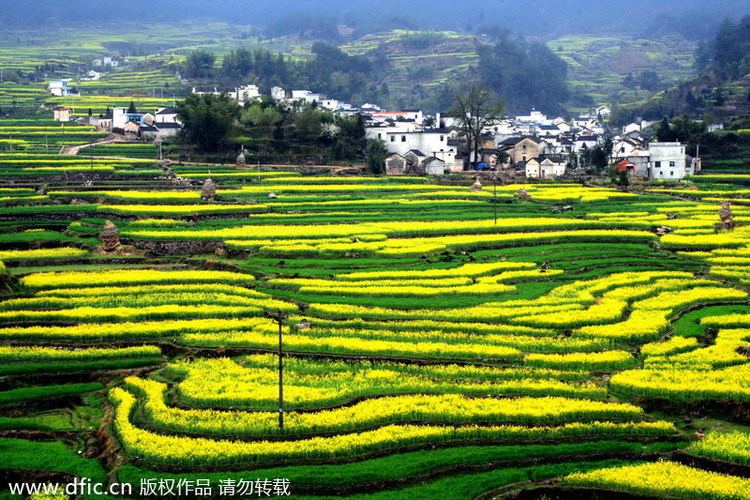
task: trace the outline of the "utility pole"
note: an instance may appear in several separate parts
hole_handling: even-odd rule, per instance
[[[496,165],[493,180],[493,193],[494,215],[494,223],[497,227],[497,217],[498,219],[497,212],[498,208],[497,207],[497,192],[498,168]]]
[[[284,428],[284,414],[283,391],[283,324],[288,315],[279,310],[275,312],[266,311],[265,314],[266,317],[275,321],[278,326],[278,359],[279,407],[278,421],[279,425],[279,430],[283,432]]]

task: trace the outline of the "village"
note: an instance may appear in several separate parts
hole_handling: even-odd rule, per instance
[[[658,142],[652,128],[656,123],[643,120],[616,128],[609,126],[611,110],[608,106],[599,106],[588,113],[570,117],[550,116],[534,108],[526,115],[494,119],[483,125],[477,150],[470,148],[460,119],[449,112],[429,114],[418,109],[386,110],[370,102],[357,106],[308,90],[286,90],[279,86],[272,87],[266,96],[256,84],[225,90],[202,90],[192,87],[192,95],[225,95],[242,106],[269,97],[280,105],[290,107],[309,106],[329,111],[338,116],[361,116],[365,124],[365,138],[382,142],[387,152],[382,171],[386,175],[439,176],[472,170],[501,172],[510,178],[556,179],[580,175],[591,166],[590,155],[596,148],[606,156],[607,169],[599,165],[600,171],[648,180],[679,180],[702,171],[699,150],[687,152],[687,145],[677,142]],[[133,141],[161,142],[177,136],[182,128],[177,109],[177,98],[173,106],[159,107],[149,111],[115,107],[101,114],[75,118],[79,122]],[[86,81],[98,81],[105,75],[104,70],[116,68],[119,62],[114,56],[92,61],[94,68],[80,79]],[[48,92],[54,96],[80,96],[71,79],[49,81]],[[74,110],[65,106],[54,108],[54,120],[64,122],[74,120]]]

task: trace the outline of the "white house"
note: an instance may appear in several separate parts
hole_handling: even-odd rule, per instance
[[[82,79],[82,80],[87,81],[99,81],[104,75],[104,73],[101,73],[94,70],[90,70]]]
[[[277,101],[284,101],[286,98],[286,92],[283,88],[278,86],[274,86],[271,90],[271,97]]]
[[[192,89],[192,94],[199,95],[213,95],[218,96],[222,95],[222,91],[220,93],[216,87],[214,87],[213,91],[203,92],[205,91],[198,91],[195,86]]]
[[[596,113],[599,118],[600,116],[603,120],[607,120],[611,115],[611,108],[605,105],[606,106],[600,106],[596,109]]]
[[[567,160],[561,155],[542,155],[526,162],[525,169],[526,178],[545,179],[556,178],[564,175],[566,170]]]
[[[61,106],[57,107],[53,110],[53,117],[55,121],[62,122],[66,122],[70,121],[71,115],[72,110],[70,108]]]
[[[182,128],[181,124],[177,123],[169,122],[163,122],[161,123],[154,123],[154,126],[157,130],[157,137],[161,138],[168,137],[174,137],[178,135]]]
[[[172,107],[158,107],[155,117],[155,121],[157,124],[170,123],[175,123],[179,124],[179,120],[177,116],[176,108]]]
[[[463,162],[456,159],[457,150],[456,146],[448,145],[449,138],[453,138],[453,131],[442,129],[434,129],[427,131],[399,132],[390,132],[385,134],[385,144],[389,152],[393,153],[397,153],[404,156],[411,150],[418,150],[431,157],[438,158],[444,162],[444,166],[451,171],[459,171],[463,170]]]
[[[595,136],[580,136],[575,139],[573,148],[576,153],[586,149],[590,149],[594,147],[598,144],[598,138]]]
[[[641,131],[641,125],[636,123],[631,123],[629,124],[624,126],[622,129],[623,134],[628,134],[633,132],[637,132]]]
[[[409,121],[421,125],[424,121],[424,116],[422,112],[418,110],[396,111],[391,111],[373,110],[366,113],[371,117],[373,121],[381,122],[390,121]]]
[[[385,142],[389,142],[388,134],[393,134],[403,132],[412,132],[416,131],[416,124],[413,122],[382,122],[384,123],[370,124],[365,128],[365,135],[367,139],[376,139]]]
[[[618,159],[623,158],[627,158],[633,155],[635,151],[641,148],[642,144],[634,138],[628,137],[616,139],[613,144],[613,156]]]
[[[339,100],[326,98],[319,102],[320,107],[329,110],[334,111],[338,110],[341,104]]]
[[[533,124],[545,124],[549,123],[548,117],[544,114],[536,110],[532,110],[530,114],[526,115],[516,116],[515,119],[518,122]]]
[[[232,95],[233,98],[240,103],[243,104],[248,101],[254,100],[260,98],[262,94],[260,92],[258,86],[254,85],[246,85],[235,89]]]
[[[62,79],[64,80],[50,81],[48,84],[48,90],[52,95],[60,97],[65,96],[73,95],[77,95],[76,91],[68,85],[72,80],[70,79]]]
[[[649,152],[648,177],[651,179],[680,179],[693,174],[693,165],[688,163],[685,146],[678,142],[665,143],[659,142],[653,142],[649,144]]]
[[[446,162],[439,158],[434,157],[430,157],[423,162],[424,166],[426,175],[433,176],[440,176],[445,174],[447,169]]]
[[[321,101],[324,97],[320,94],[316,94],[308,90],[292,90],[292,94],[291,101],[298,101],[300,100],[310,104]]]

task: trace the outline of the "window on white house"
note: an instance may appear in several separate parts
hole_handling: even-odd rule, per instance
[[[670,176],[673,177],[674,175],[674,171],[670,171]]]
[[[401,136],[401,142],[406,142],[406,136]]]
[[[655,164],[655,168],[660,168],[661,166],[661,161],[656,161]]]
[[[440,142],[444,142],[444,137],[442,134],[440,137]]]
[[[381,140],[382,140],[382,134],[379,133],[378,135],[378,139]]]
[[[391,142],[395,142],[395,136],[391,136],[390,138]]]
[[[677,164],[673,161],[670,161],[670,168],[674,168],[676,165]]]

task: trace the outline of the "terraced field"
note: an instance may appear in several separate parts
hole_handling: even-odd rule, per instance
[[[4,264],[0,310],[0,470],[8,480],[56,481],[74,476],[132,484],[136,492],[181,480],[215,488],[247,486],[296,497],[457,498],[614,493],[676,498],[750,498],[750,403],[749,207],[734,204],[736,231],[714,234],[720,196],[686,197],[659,189],[642,194],[569,184],[507,185],[472,193],[469,179],[436,184],[421,178],[305,176],[292,172],[175,166],[179,184],[157,174],[147,158],[94,175],[77,165],[63,176],[52,165],[43,171],[13,156],[1,181],[0,259]],[[116,225],[121,245],[105,252],[99,238],[107,218]],[[219,184],[215,200],[201,200],[201,183],[209,176]],[[279,362],[284,366],[283,429],[279,425]],[[284,353],[279,360],[279,319]],[[661,225],[673,230],[657,236]]]
[[[687,40],[678,35],[671,35],[656,39],[638,39],[619,34],[610,37],[579,35],[571,35],[548,41],[547,46],[568,64],[571,88],[591,96],[597,104],[627,103],[638,101],[650,95],[648,91],[626,88],[623,84],[624,78],[630,74],[636,75],[645,70],[652,70],[657,73],[666,86],[690,78],[693,73],[695,43]]]

